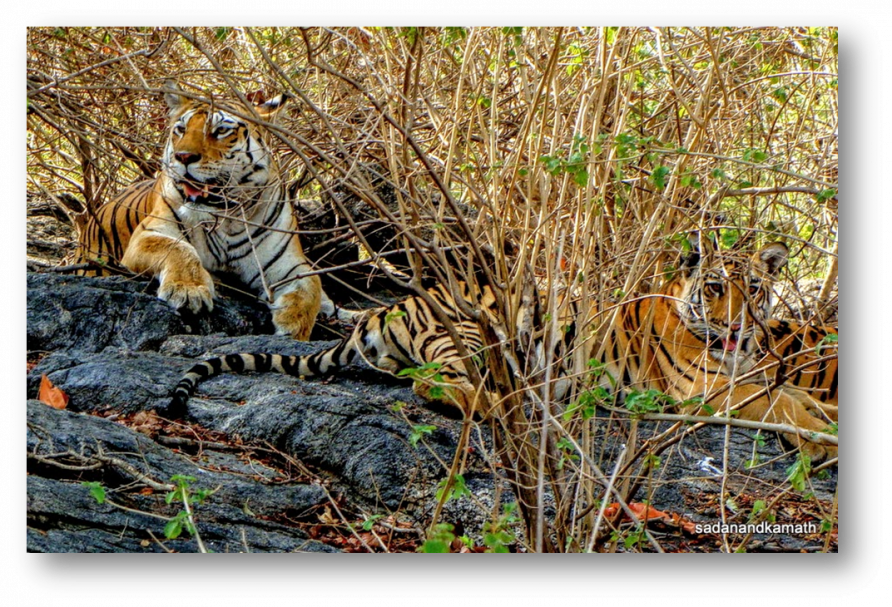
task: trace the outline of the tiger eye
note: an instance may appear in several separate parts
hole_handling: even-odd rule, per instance
[[[704,285],[706,291],[711,294],[717,296],[722,296],[724,289],[722,283],[718,282],[709,282]]]

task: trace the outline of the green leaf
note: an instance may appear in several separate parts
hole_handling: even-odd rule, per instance
[[[809,457],[803,453],[799,453],[797,460],[790,466],[786,469],[787,479],[796,491],[803,491],[806,486],[806,481],[811,471],[811,461]]]
[[[441,37],[443,46],[448,46],[466,38],[468,34],[466,29],[463,27],[444,27],[442,36]]]
[[[771,93],[774,98],[782,102],[786,102],[788,97],[787,91],[785,87],[779,87]]]
[[[376,514],[371,516],[366,520],[362,523],[362,529],[366,531],[370,531],[378,520],[385,516],[382,514]]]
[[[446,523],[440,523],[430,530],[428,537],[423,544],[419,547],[418,551],[422,553],[448,553],[451,544],[455,538],[453,525]]]
[[[830,347],[838,345],[838,334],[827,334],[816,344],[815,349],[815,354],[820,356],[823,348],[826,347]]]
[[[837,196],[837,189],[824,189],[817,194],[816,198],[819,203],[823,203]]]
[[[756,163],[761,163],[765,161],[768,157],[767,153],[759,150],[753,149],[749,149],[744,152],[742,158],[744,161]]]
[[[180,536],[183,530],[185,530],[194,536],[194,527],[189,520],[188,515],[185,511],[180,511],[176,516],[169,520],[164,529],[164,534],[167,539],[175,539]]]
[[[207,498],[215,492],[210,489],[197,489],[193,491],[190,501],[190,503],[195,504],[195,503],[200,504],[204,502]]]
[[[435,375],[437,370],[443,365],[441,363],[433,362],[428,362],[418,367],[402,369],[397,374],[398,377],[408,377],[418,379],[427,379],[433,377],[436,379]]]
[[[547,155],[542,155],[539,159],[544,165],[547,172],[553,175],[558,175],[561,171],[562,162],[559,158]]]
[[[661,190],[665,189],[667,177],[672,170],[668,167],[662,165],[655,168],[651,176],[651,180],[657,189]]]
[[[432,434],[433,431],[436,430],[436,426],[432,425],[417,425],[413,427],[409,437],[409,442],[413,447],[417,447],[417,445],[423,436]]]
[[[655,470],[659,469],[661,465],[662,461],[660,457],[654,454],[648,454],[644,459],[645,464],[648,465],[650,469]]]
[[[702,187],[702,183],[697,179],[696,175],[692,174],[688,174],[681,177],[680,182],[682,186],[687,187],[691,187],[695,189],[698,189]]]
[[[720,240],[723,248],[728,249],[732,248],[736,244],[739,239],[741,235],[739,230],[733,229],[726,229],[721,232]]]
[[[444,498],[444,492],[448,483],[448,477],[441,480],[438,484],[436,495],[438,501],[443,500],[446,502],[466,496],[472,495],[467,488],[463,476],[457,473],[453,478],[452,484]]]
[[[650,389],[645,391],[640,391],[634,390],[630,391],[625,400],[625,407],[634,414],[642,414],[656,412],[662,412],[665,407],[675,405],[675,400],[670,396],[654,389]]]
[[[404,311],[399,310],[395,310],[389,312],[385,315],[384,328],[386,328],[390,322],[398,318],[404,317],[408,314]]]
[[[106,495],[105,488],[98,482],[82,482],[81,485],[85,487],[89,490],[90,495],[95,499],[98,504],[103,504],[106,499]]]
[[[176,518],[171,520],[165,525],[164,530],[164,534],[167,539],[176,539],[182,532],[183,528],[182,523],[179,519]]]
[[[562,437],[556,444],[556,448],[566,451],[574,451],[575,448],[571,440],[567,437]]]
[[[486,533],[483,537],[483,544],[489,548],[488,552],[497,553],[508,553],[509,549],[505,544],[513,539],[507,532],[501,532],[497,533]]]
[[[401,29],[398,35],[401,37],[405,37],[410,44],[414,44],[418,34],[418,27],[405,27]]]

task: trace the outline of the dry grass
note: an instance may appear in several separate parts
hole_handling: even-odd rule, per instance
[[[361,200],[390,227],[389,240],[362,241],[370,251],[404,248],[409,279],[393,278],[418,294],[423,274],[450,285],[457,279],[488,282],[498,290],[501,315],[480,321],[495,352],[503,332],[518,352],[525,341],[514,323],[531,269],[545,292],[544,310],[557,319],[569,298],[548,297],[570,283],[578,286],[582,318],[657,287],[690,230],[712,230],[728,248],[746,248],[783,238],[792,250],[782,310],[788,314],[833,316],[837,251],[837,31],[824,28],[561,28],[138,29],[35,29],[28,33],[29,120],[28,145],[29,190],[52,196],[71,192],[95,208],[114,191],[156,170],[165,110],[156,95],[164,79],[173,78],[203,95],[247,95],[253,99],[285,91],[297,100],[277,131],[286,168],[305,182],[304,197],[326,197],[350,223],[345,193]],[[501,464],[520,501],[530,551],[599,548],[606,536],[593,533],[610,472],[599,469],[591,426],[552,417],[549,395],[530,377],[515,377],[502,356],[491,356],[483,370],[499,388],[495,432]],[[627,501],[646,453],[629,453],[613,501]],[[570,439],[583,457],[558,471],[558,439]],[[370,184],[370,166],[395,194],[383,198],[380,183]],[[581,375],[586,367],[585,349],[577,347],[573,365]],[[545,495],[554,499],[555,517],[543,517]],[[468,371],[482,380],[469,358]]]

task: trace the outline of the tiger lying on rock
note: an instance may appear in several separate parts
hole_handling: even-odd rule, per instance
[[[164,97],[170,109],[169,132],[162,159],[162,170],[155,178],[132,185],[96,211],[81,231],[75,263],[96,262],[98,268],[117,261],[132,271],[159,279],[158,296],[175,308],[187,308],[195,313],[212,309],[215,290],[211,274],[219,271],[233,274],[269,304],[277,332],[308,340],[318,313],[352,322],[358,313],[337,308],[323,291],[318,275],[300,276],[313,269],[302,250],[290,198],[272,149],[269,130],[244,117],[256,115],[262,122],[272,122],[287,100],[283,95],[252,107],[216,100],[210,102],[189,98],[183,91],[168,81]]]

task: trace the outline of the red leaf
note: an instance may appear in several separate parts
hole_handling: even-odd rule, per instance
[[[45,374],[42,374],[41,383],[39,390],[38,399],[51,407],[58,409],[65,409],[70,398],[59,388],[55,387]]]

